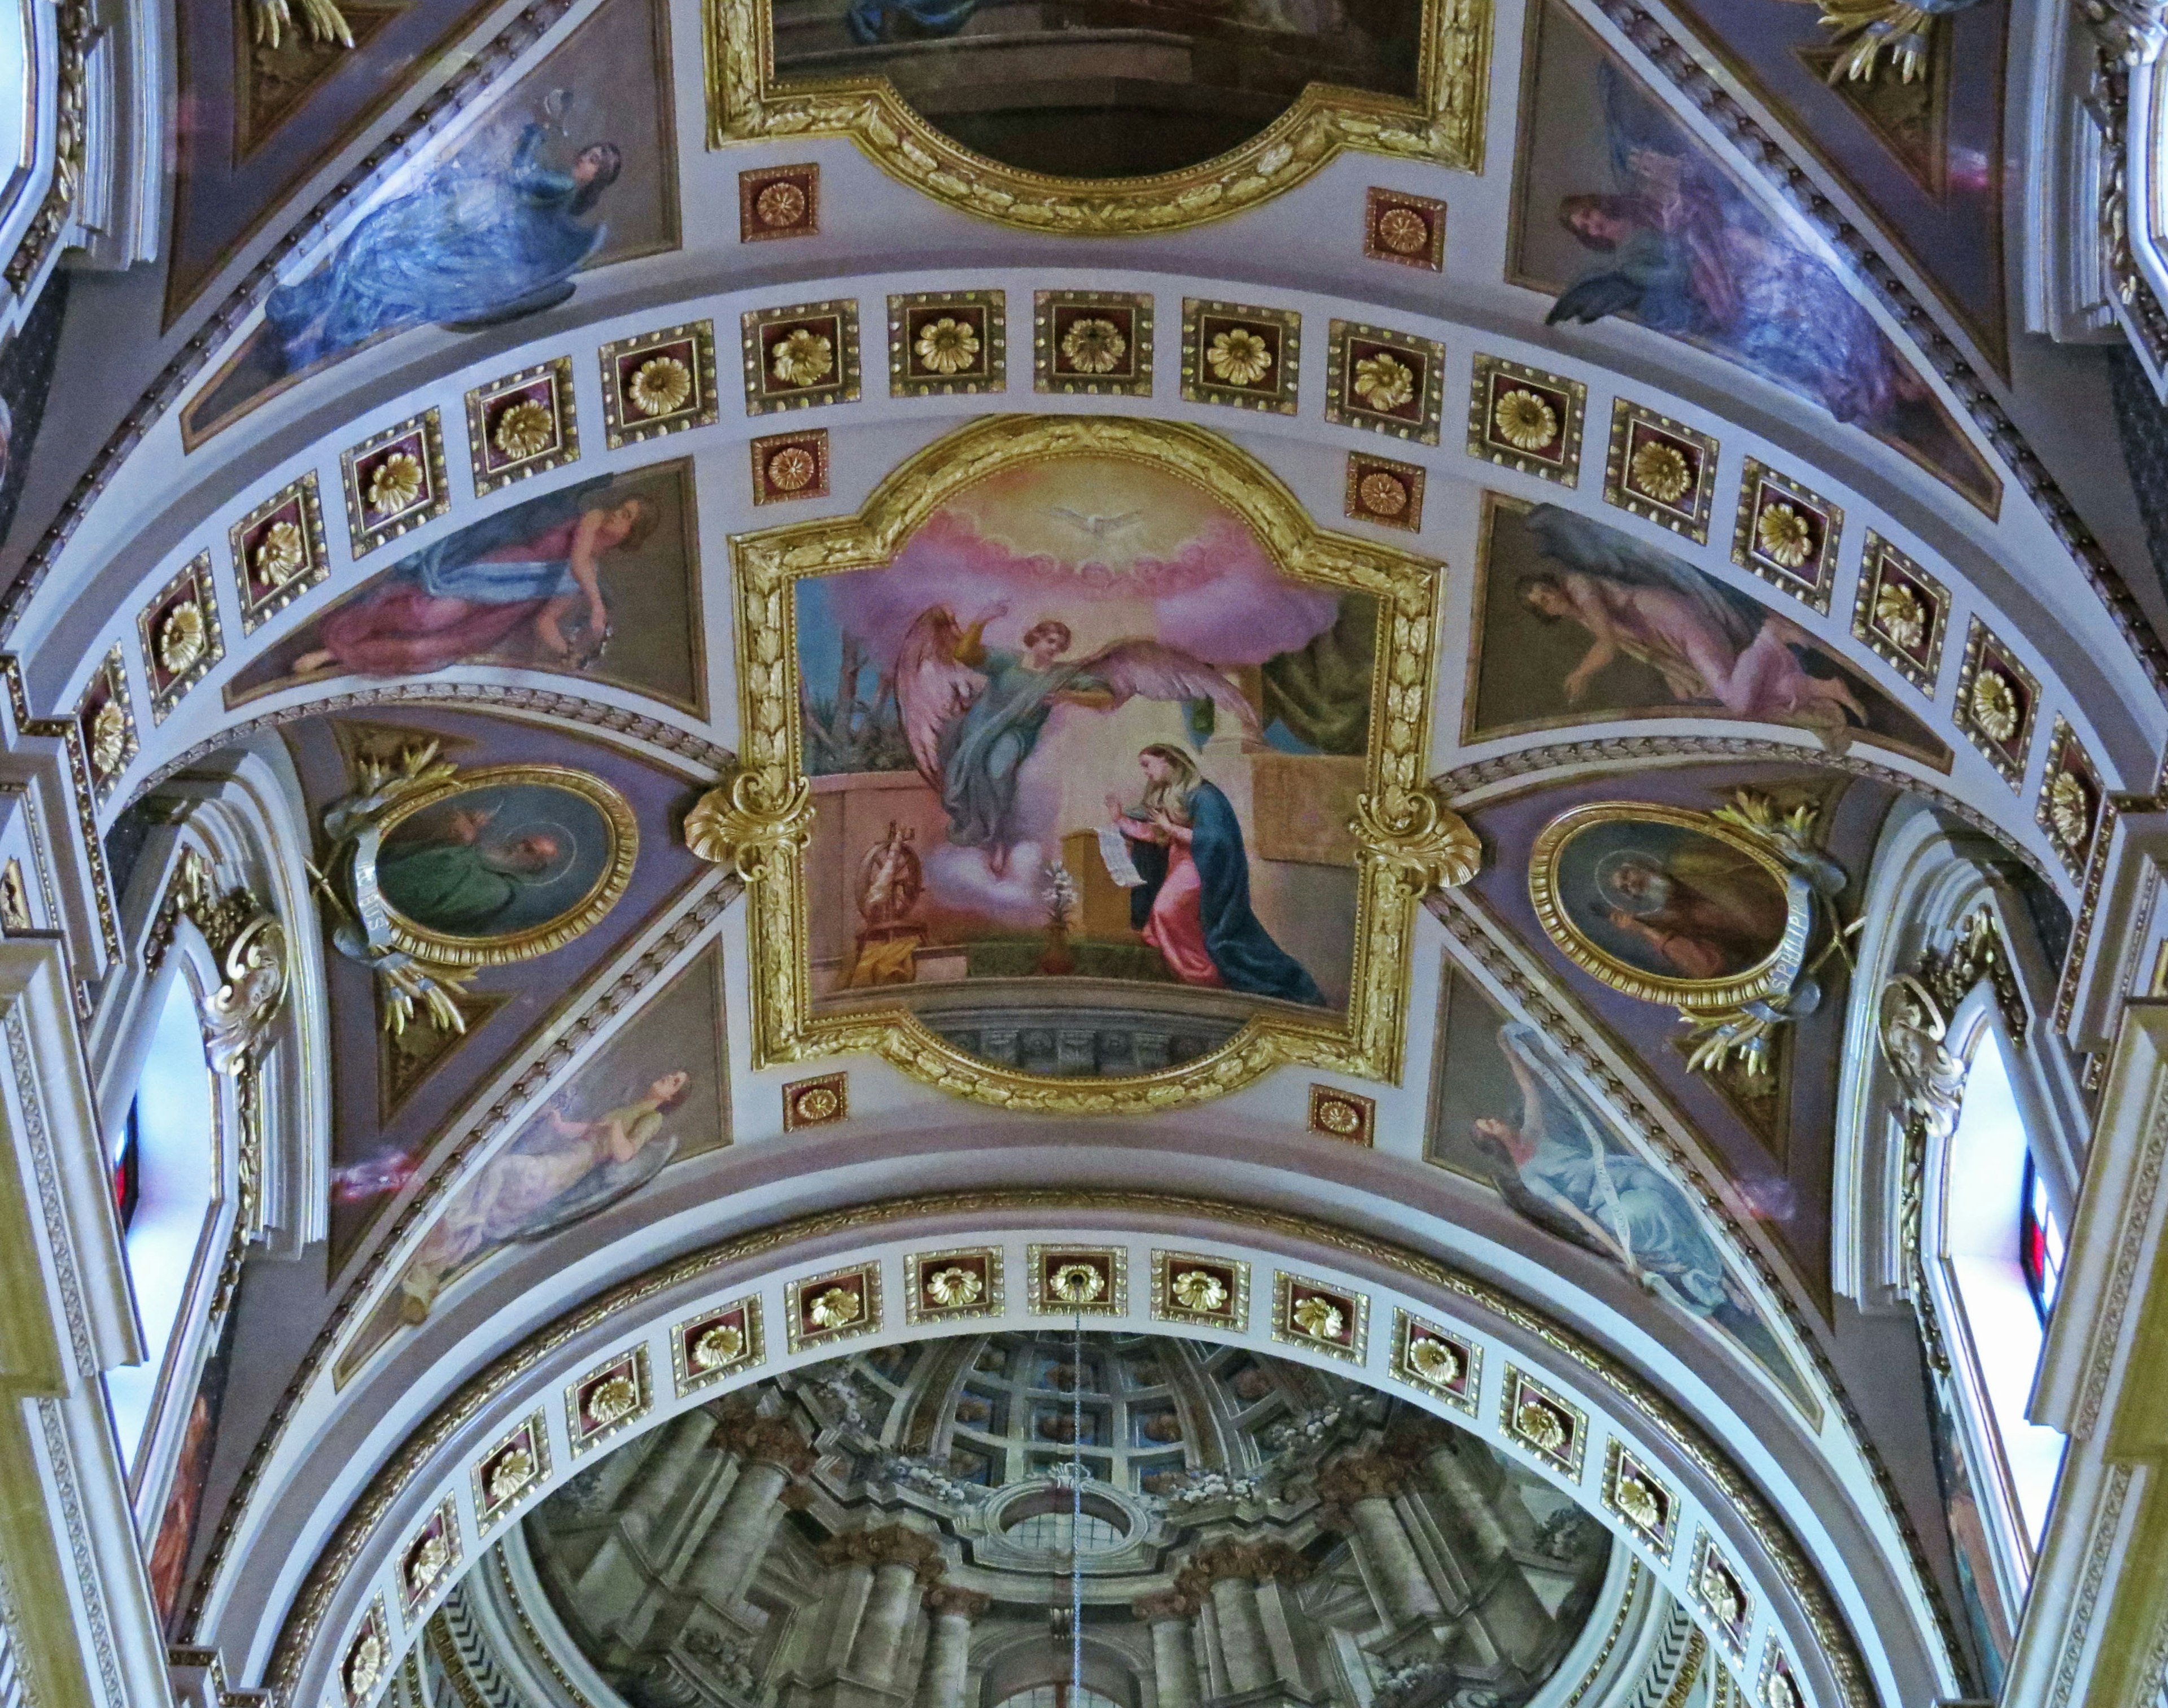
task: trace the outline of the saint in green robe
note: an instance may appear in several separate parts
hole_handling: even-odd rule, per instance
[[[482,935],[497,928],[531,880],[493,864],[480,844],[434,841],[387,849],[379,855],[376,880],[385,899],[399,912],[431,930],[453,935]]]

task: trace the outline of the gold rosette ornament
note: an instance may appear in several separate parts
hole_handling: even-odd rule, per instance
[[[816,456],[801,446],[791,445],[781,448],[771,455],[766,465],[765,472],[769,486],[776,491],[789,492],[803,490],[813,482],[818,473]]]
[[[1273,367],[1274,357],[1269,344],[1261,333],[1247,327],[1239,327],[1215,334],[1204,354],[1207,363],[1214,375],[1225,384],[1251,387],[1261,382]]]
[[[974,365],[980,349],[980,342],[971,325],[945,316],[922,327],[916,342],[916,352],[923,367],[943,375],[954,375]]]
[[[1319,1340],[1336,1341],[1342,1337],[1345,1319],[1342,1312],[1330,1301],[1317,1295],[1308,1295],[1296,1302],[1290,1313],[1293,1324],[1301,1333]]]
[[[1405,512],[1411,499],[1406,484],[1397,476],[1383,471],[1374,471],[1363,476],[1358,487],[1358,498],[1365,508],[1375,515],[1396,516]]]
[[[1809,523],[1791,504],[1778,503],[1765,506],[1756,524],[1756,544],[1763,556],[1787,570],[1795,570],[1804,565],[1814,554],[1814,533]]]
[[[650,358],[636,370],[627,388],[628,401],[643,415],[651,418],[670,415],[684,407],[693,391],[693,378],[685,364],[669,355]]]
[[[116,700],[109,699],[99,706],[91,722],[89,754],[92,769],[101,777],[111,776],[120,768],[125,756],[128,732],[127,715]]]
[[[2049,826],[2064,848],[2074,852],[2082,849],[2091,834],[2093,819],[2092,794],[2081,777],[2069,769],[2057,770],[2047,788],[2047,811]]]
[[[208,645],[208,626],[202,607],[197,600],[190,599],[174,604],[160,624],[157,639],[159,665],[170,676],[179,677],[205,657]]]
[[[1644,1529],[1653,1531],[1661,1529],[1663,1517],[1662,1508],[1655,1492],[1645,1479],[1629,1471],[1620,1475],[1613,1493],[1619,1512]]]
[[[534,398],[522,398],[508,405],[498,414],[492,440],[501,455],[516,461],[534,458],[550,450],[556,441],[555,421],[551,410]]]
[[[1083,1263],[1069,1263],[1056,1267],[1048,1278],[1049,1290],[1060,1302],[1073,1305],[1088,1304],[1100,1298],[1106,1290],[1106,1278],[1097,1266]]]
[[[1214,1312],[1223,1310],[1228,1302],[1228,1288],[1220,1279],[1202,1270],[1188,1270],[1176,1275],[1171,1284],[1171,1291],[1177,1302],[1186,1309],[1195,1312]]]
[[[767,185],[756,196],[754,205],[756,216],[763,225],[772,229],[794,225],[803,220],[808,203],[804,190],[796,184],[783,179]]]
[[[1632,485],[1636,491],[1661,503],[1671,505],[1687,495],[1693,482],[1687,457],[1674,445],[1658,440],[1645,441],[1632,458],[1629,473]]]
[[[586,1398],[586,1410],[598,1426],[607,1426],[631,1414],[639,1402],[636,1386],[630,1377],[622,1373],[610,1376],[590,1391]]]
[[[771,370],[776,380],[791,386],[810,386],[828,375],[834,369],[833,345],[828,337],[800,326],[789,331],[774,344],[771,355]]]
[[[396,451],[384,458],[371,473],[366,496],[369,513],[380,516],[394,515],[414,505],[419,500],[423,487],[423,470],[417,458],[406,451]]]
[[[306,541],[300,527],[294,521],[283,519],[272,523],[264,531],[252,553],[251,563],[259,579],[274,587],[282,587],[306,567]]]
[[[1334,1134],[1344,1136],[1358,1132],[1362,1124],[1362,1115],[1352,1105],[1336,1099],[1326,1099],[1318,1103],[1315,1113],[1317,1124]]]
[[[861,1301],[857,1290],[837,1286],[827,1289],[817,1296],[806,1309],[807,1319],[818,1329],[829,1330],[841,1328],[858,1320],[863,1312]]]
[[[711,1324],[695,1338],[690,1349],[690,1362],[695,1369],[704,1370],[716,1369],[737,1359],[745,1349],[746,1337],[740,1328],[731,1323]]]
[[[364,1631],[349,1652],[344,1669],[344,1682],[349,1699],[359,1701],[369,1696],[383,1676],[386,1650],[381,1636],[373,1625]]]
[[[1522,388],[1507,391],[1498,397],[1492,413],[1493,427],[1501,439],[1519,450],[1533,452],[1546,449],[1554,443],[1559,431],[1558,417],[1549,402],[1534,392]]]
[[[1884,583],[1877,593],[1874,609],[1874,621],[1889,640],[1906,652],[1916,651],[1926,640],[1927,614],[1923,600],[1910,588],[1894,582]]]
[[[1567,1440],[1567,1432],[1554,1412],[1549,1407],[1533,1398],[1523,1401],[1516,1412],[1514,1420],[1517,1433],[1546,1452],[1557,1453],[1564,1448]]]
[[[1738,1587],[1728,1572],[1712,1562],[1703,1568],[1698,1586],[1705,1603],[1722,1624],[1735,1626],[1744,1612],[1744,1606]]]
[[[984,1284],[980,1275],[973,1270],[959,1266],[953,1266],[940,1270],[927,1279],[924,1285],[927,1296],[937,1306],[947,1308],[976,1303],[984,1291]]]
[[[1450,1344],[1433,1338],[1423,1337],[1411,1339],[1407,1354],[1408,1363],[1423,1379],[1442,1386],[1449,1386],[1460,1379],[1464,1370],[1463,1359]]]
[[[1379,243],[1396,255],[1412,255],[1423,252],[1430,244],[1430,224],[1419,214],[1407,207],[1389,208],[1379,215],[1375,229]]]
[[[1997,743],[2007,744],[2017,736],[2021,725],[2019,702],[2016,690],[2004,673],[1990,668],[1979,669],[1970,687],[1969,706],[1974,721],[1983,732]]]
[[[1402,407],[1413,397],[1415,375],[1407,364],[1388,354],[1380,353],[1362,358],[1357,361],[1353,388],[1358,396],[1374,410],[1391,411]]]
[[[1062,336],[1060,351],[1075,370],[1084,374],[1098,375],[1112,372],[1127,352],[1127,341],[1113,322],[1097,317],[1074,320]]]
[[[492,1503],[501,1505],[513,1497],[534,1478],[537,1470],[536,1460],[524,1444],[513,1448],[500,1457],[492,1469],[488,1481],[488,1493]]]
[[[797,1109],[800,1119],[810,1124],[817,1124],[832,1119],[841,1109],[841,1099],[832,1086],[815,1085],[798,1094]]]
[[[433,1584],[450,1561],[449,1551],[440,1532],[432,1531],[417,1547],[408,1563],[407,1578],[410,1590],[417,1596]]]

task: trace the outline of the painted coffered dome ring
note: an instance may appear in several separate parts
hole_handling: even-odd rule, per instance
[[[1081,1598],[1087,1682],[1113,1702],[1194,1700],[1184,1681],[1225,1677],[1345,1700],[1395,1678],[1420,1680],[1443,1701],[1519,1708],[1580,1679],[1629,1582],[1602,1525],[1477,1437],[1361,1383],[1234,1347],[1156,1336],[1051,1330],[939,1338],[815,1364],[735,1392],[601,1460],[530,1513],[518,1542],[566,1641],[634,1708],[744,1702],[844,1681],[893,1693],[944,1679],[956,1664],[1017,1686],[1069,1677],[1071,1599]]]

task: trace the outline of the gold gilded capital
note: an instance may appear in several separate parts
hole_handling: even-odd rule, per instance
[[[1382,865],[1397,875],[1413,898],[1419,899],[1434,890],[1460,887],[1475,876],[1482,865],[1482,849],[1479,837],[1432,788],[1423,785],[1414,788],[1392,786],[1360,796],[1350,827],[1365,859]]]
[[[783,849],[802,850],[810,837],[812,820],[811,787],[806,778],[780,783],[773,772],[741,766],[699,800],[686,816],[683,833],[688,849],[699,858],[731,868],[747,884],[758,883],[769,875],[775,855]]]

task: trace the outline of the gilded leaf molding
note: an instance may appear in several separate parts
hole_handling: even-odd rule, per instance
[[[775,80],[772,0],[705,0],[709,146],[828,136],[847,136],[891,176],[959,210],[1022,229],[1076,236],[1134,235],[1182,230],[1246,210],[1303,183],[1344,151],[1357,150],[1472,172],[1482,170],[1493,0],[1426,0],[1418,98],[1414,101],[1341,87],[1313,83],[1278,120],[1231,152],[1182,172],[1119,179],[1064,179],[1005,167],[954,142],[911,109],[885,77],[793,84]]]
[[[891,471],[857,515],[810,521],[733,540],[742,739],[738,765],[688,813],[684,835],[693,853],[734,870],[747,883],[755,1068],[858,1052],[878,1053],[925,1084],[1006,1108],[1058,1113],[1142,1113],[1194,1103],[1240,1088],[1278,1065],[1295,1063],[1396,1081],[1405,1044],[1408,946],[1416,902],[1434,888],[1466,882],[1480,862],[1478,839],[1425,781],[1440,566],[1412,552],[1321,531],[1278,477],[1221,437],[1188,424],[1109,418],[1014,416],[983,418],[921,451]],[[1283,572],[1298,579],[1373,596],[1382,611],[1366,785],[1352,824],[1358,869],[1351,991],[1346,1021],[1255,1014],[1224,1045],[1177,1067],[1125,1077],[1063,1078],[1002,1069],[957,1048],[902,1007],[816,1016],[812,1003],[805,852],[813,814],[810,780],[803,770],[792,584],[802,578],[885,566],[936,509],[966,487],[1003,469],[1078,455],[1145,462],[1202,487],[1242,518]]]

